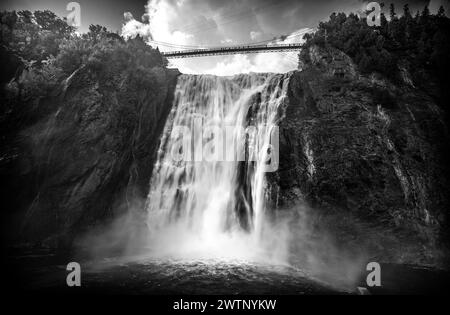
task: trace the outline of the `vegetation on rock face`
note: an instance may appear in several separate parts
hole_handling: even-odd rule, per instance
[[[160,133],[169,110],[176,74],[166,68],[168,62],[159,52],[148,45],[139,37],[128,41],[98,25],[91,25],[87,34],[80,34],[50,11],[1,12],[1,42],[0,53],[6,69],[1,73],[0,109],[1,149],[2,199],[10,211],[6,216],[15,216],[17,225],[10,228],[38,241],[56,237],[63,242],[71,242],[78,232],[108,217],[126,193],[131,200],[137,195],[145,195]],[[130,197],[130,189],[134,195]]]
[[[167,62],[158,51],[145,44],[141,38],[126,41],[117,34],[109,32],[105,28],[98,25],[91,25],[87,34],[77,35],[74,29],[50,11],[37,11],[33,13],[26,11],[0,13],[1,27],[1,53],[6,69],[1,75],[2,93],[2,107],[1,112],[2,120],[7,113],[9,122],[18,109],[17,104],[29,101],[36,102],[48,95],[65,79],[72,75],[74,71],[82,69],[89,72],[109,84],[114,84],[109,80],[120,74],[132,80],[138,79],[140,85],[157,89],[150,81],[161,79],[161,69],[166,68]]]
[[[342,236],[342,243],[346,244],[354,236],[359,244],[366,242],[372,255],[395,262],[448,266],[449,241],[448,190],[450,143],[448,131],[450,109],[448,105],[449,89],[450,22],[441,9],[437,15],[431,15],[427,8],[413,17],[406,5],[402,17],[395,15],[395,9],[392,5],[390,20],[382,15],[380,27],[368,26],[367,21],[354,14],[332,14],[329,21],[320,24],[316,34],[306,36],[306,47],[299,55],[302,70],[291,79],[290,105],[286,109],[286,119],[280,125],[280,163],[279,186],[287,206],[300,193],[315,209],[324,210],[328,218],[334,215],[360,220],[366,226],[363,231],[345,233],[353,225],[346,223],[336,229],[336,234]],[[402,250],[395,249],[401,244]]]
[[[327,70],[333,66],[332,49],[315,50],[313,57],[324,63],[313,63],[301,71],[294,73],[290,79],[287,102],[280,125],[280,164],[278,172],[268,179],[272,186],[277,188],[271,197],[274,205],[282,209],[298,208],[298,200],[303,200],[313,208],[318,230],[329,230],[336,238],[336,243],[344,249],[349,247],[362,251],[367,250],[369,255],[375,259],[400,263],[446,266],[448,255],[449,200],[448,193],[450,170],[446,153],[449,141],[447,126],[442,119],[443,113],[432,98],[422,91],[408,86],[389,85],[386,79],[373,80],[358,76],[337,79]],[[327,59],[331,61],[328,66],[323,66]]]
[[[304,199],[314,207],[328,210],[336,217],[353,215],[364,222],[362,230],[377,229],[377,239],[367,241],[377,254],[381,251],[402,256],[406,251],[396,249],[411,241],[411,257],[399,257],[400,262],[436,262],[434,244],[448,227],[447,168],[443,167],[445,157],[442,152],[448,138],[435,102],[429,95],[445,101],[448,91],[448,19],[441,13],[433,17],[425,11],[414,17],[406,13],[401,17],[382,18],[382,26],[373,28],[355,15],[333,14],[328,22],[321,23],[318,31],[307,39],[306,45],[337,48],[317,50],[317,55],[324,65],[294,74],[290,82],[285,119],[280,125],[280,171],[273,175],[280,189],[280,204],[289,207],[291,202]],[[0,118],[1,140],[0,152],[1,196],[4,206],[2,215],[16,220],[4,230],[19,231],[29,240],[46,245],[68,245],[81,233],[115,216],[125,199],[127,209],[146,195],[159,137],[171,106],[175,77],[166,68],[167,61],[139,38],[128,41],[98,25],[92,26],[87,34],[78,35],[65,22],[49,11],[32,12],[1,12],[1,56],[4,69],[0,75]],[[401,82],[399,68],[405,68],[413,78],[413,85],[426,90],[379,81],[379,85],[353,74],[346,79],[330,75],[334,57],[343,58],[338,48],[350,56],[362,73],[379,72],[394,82]],[[353,224],[344,222],[339,230],[347,243],[345,228],[353,229]],[[356,244],[365,236],[360,231],[349,233]],[[306,59],[311,50],[305,48],[300,57]],[[392,241],[378,241],[378,235],[384,235]],[[355,67],[349,62],[345,67],[353,73]]]
[[[407,4],[404,7],[401,16],[397,15],[395,8],[392,4],[390,8],[389,19],[382,13],[380,19],[380,26],[369,26],[365,18],[360,18],[355,14],[333,13],[328,21],[320,23],[317,32],[312,35],[305,35],[306,45],[332,46],[344,52],[353,59],[361,73],[379,72],[395,82],[401,81],[401,69],[407,70],[410,75],[415,86],[424,88],[427,92],[435,97],[444,108],[449,96],[448,87],[450,83],[450,65],[448,57],[450,53],[450,19],[445,16],[442,6],[436,15],[430,14],[427,7],[413,16]]]

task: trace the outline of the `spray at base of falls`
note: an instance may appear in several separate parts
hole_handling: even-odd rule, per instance
[[[208,75],[183,75],[179,77],[172,111],[166,124],[152,178],[146,207],[148,214],[147,222],[150,233],[149,246],[151,254],[158,257],[165,256],[184,258],[203,258],[234,259],[282,263],[287,261],[289,234],[287,222],[277,222],[272,214],[270,220],[266,208],[266,169],[269,155],[272,163],[279,147],[268,149],[274,140],[273,134],[279,120],[279,108],[285,100],[290,74],[246,74],[233,77],[219,77]],[[185,143],[178,131],[180,126],[190,128],[200,116],[203,126],[223,128],[233,126],[231,134],[224,136],[213,151],[217,152],[219,146],[224,148],[227,152],[233,149],[235,159],[199,160],[192,156],[182,159],[174,159],[174,152],[184,154],[189,151],[186,145],[180,149],[180,142]],[[203,130],[202,136],[194,136],[188,140],[189,146],[204,148],[205,141],[212,137]],[[254,134],[242,134],[250,125]],[[245,161],[241,161],[237,156],[246,156]]]

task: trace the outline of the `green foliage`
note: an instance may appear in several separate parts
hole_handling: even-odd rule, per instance
[[[26,100],[34,101],[38,100],[42,97],[48,96],[54,88],[58,86],[59,82],[63,79],[63,73],[60,68],[55,65],[55,58],[50,58],[44,62],[44,65],[40,68],[31,68],[27,71],[22,72],[19,82],[23,88],[22,93],[22,101],[28,101]]]
[[[380,26],[370,27],[365,18],[361,18],[354,14],[333,13],[328,21],[320,23],[317,31],[312,35],[304,36],[306,47],[310,45],[331,46],[339,49],[349,55],[358,67],[360,72],[364,74],[378,72],[396,83],[403,82],[402,71],[406,70],[410,74],[413,85],[424,90],[435,99],[446,112],[447,118],[450,122],[450,108],[447,104],[450,97],[450,64],[449,60],[450,52],[450,19],[446,17],[443,7],[441,7],[436,15],[431,14],[427,6],[413,17],[410,12],[408,5],[404,5],[402,14],[398,16],[392,3],[389,7],[389,20],[381,13]],[[392,103],[392,97],[375,92],[377,100],[387,106]],[[300,58],[305,56],[301,53]]]
[[[28,61],[33,60],[39,62],[46,59],[50,56],[55,56],[58,52],[58,46],[62,40],[73,36],[74,28],[70,26],[63,20],[56,16],[53,12],[47,10],[45,11],[36,11],[32,14],[30,11],[8,12],[0,12],[1,34],[1,42],[4,47],[7,47],[10,52],[19,56]]]
[[[408,5],[403,6],[403,14],[399,18],[392,3],[389,11],[390,21],[386,19],[385,15],[381,13],[381,22],[379,27],[369,27],[365,18],[361,18],[354,14],[347,15],[343,13],[333,13],[327,22],[321,22],[317,31],[313,36],[305,37],[307,46],[314,44],[324,46],[329,45],[337,48],[348,54],[355,62],[362,73],[379,72],[394,80],[400,78],[397,65],[399,60],[406,60],[412,72],[417,72],[418,69],[441,75],[448,74],[448,68],[443,69],[441,65],[447,65],[447,60],[450,53],[449,45],[450,39],[450,23],[442,7],[437,15],[431,15],[427,7],[419,14],[412,18]]]
[[[82,65],[91,66],[95,68],[98,61],[103,62],[116,50],[117,55],[123,54],[120,58],[116,56],[119,62],[132,63],[137,62],[134,58],[139,56],[138,61],[144,66],[164,66],[168,63],[158,52],[147,45],[141,37],[126,42],[117,34],[109,32],[106,28],[100,25],[90,25],[88,34],[77,35],[74,28],[70,26],[51,11],[46,10],[33,12],[27,11],[0,12],[1,34],[1,45],[9,54],[14,55],[26,62],[30,62],[39,67],[42,62],[52,57],[56,57],[56,64],[66,73],[71,73]]]
[[[132,113],[152,96],[161,94],[160,90],[165,82],[167,61],[157,50],[148,45],[139,37],[126,41],[117,34],[109,32],[106,28],[99,25],[90,25],[88,33],[79,35],[63,20],[50,11],[0,12],[1,40],[0,52],[3,60],[14,60],[14,64],[2,77],[2,89],[0,95],[1,108],[0,115],[3,120],[8,115],[8,121],[20,121],[24,114],[33,118],[33,113],[26,111],[39,105],[41,99],[57,95],[68,80],[89,88],[94,81],[100,91],[125,94],[119,97],[124,100],[118,107],[128,107],[123,110]],[[117,113],[117,120],[124,120],[122,116]],[[80,107],[87,106],[86,104],[80,104]]]
[[[61,19],[54,13],[48,10],[43,11],[35,11],[33,15],[36,23],[40,26],[41,30],[49,31],[58,33],[61,35],[67,35],[73,32],[74,28],[68,25],[65,21]]]

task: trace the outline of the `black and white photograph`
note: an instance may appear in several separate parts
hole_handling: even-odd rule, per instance
[[[13,296],[52,296],[144,295],[162,311],[205,313],[219,311],[285,311],[288,305],[300,305],[307,295],[448,295],[450,288],[450,0],[441,0],[155,0],[1,0],[0,5],[0,84],[0,174],[2,286]]]

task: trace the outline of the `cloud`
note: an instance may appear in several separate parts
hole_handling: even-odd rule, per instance
[[[144,23],[135,20],[127,15],[127,20],[122,29],[122,34],[127,37],[145,34],[154,40],[148,42],[162,51],[168,51],[229,45],[250,44],[256,42],[267,41],[285,34],[295,34],[295,32],[317,26],[320,20],[327,18],[333,11],[341,11],[348,12],[355,8],[359,9],[362,4],[360,0],[317,0],[313,1],[301,0],[250,0],[234,1],[212,0],[197,1],[193,0],[150,0],[146,6]],[[297,68],[297,53],[291,53],[273,53],[181,59],[173,59],[169,65],[179,68],[182,73],[209,73],[223,75],[246,72],[283,72]],[[301,38],[289,36],[284,42],[298,42]]]
[[[233,40],[229,38],[223,40],[221,40],[221,43],[224,44],[229,44],[233,43]]]
[[[213,74],[223,76],[228,76],[240,73],[259,72],[269,72],[282,73],[294,70],[298,68],[298,52],[287,52],[283,53],[277,52],[271,53],[259,53],[251,56],[249,55],[235,55],[217,63],[215,67],[202,71],[201,73]],[[304,34],[312,32],[314,29],[306,28],[290,34],[284,41],[271,42],[268,44],[273,44],[277,43],[282,44],[287,44],[301,42]]]
[[[431,0],[429,4],[429,8],[431,13],[436,14],[441,6],[443,6],[445,10],[446,16],[449,16],[450,10],[450,1],[440,0]]]
[[[260,38],[262,34],[260,33],[262,32],[255,31],[251,31],[250,33],[250,37],[252,40],[256,40]]]
[[[130,13],[132,12],[124,12],[124,14],[123,14],[125,22],[127,23],[133,20],[134,18],[132,14]]]
[[[138,35],[147,40],[152,40],[152,37],[150,25],[146,23],[142,23],[134,19],[133,15],[129,12],[125,12],[124,15],[125,24],[123,24],[121,33],[123,37],[127,39],[130,38],[134,38]]]

